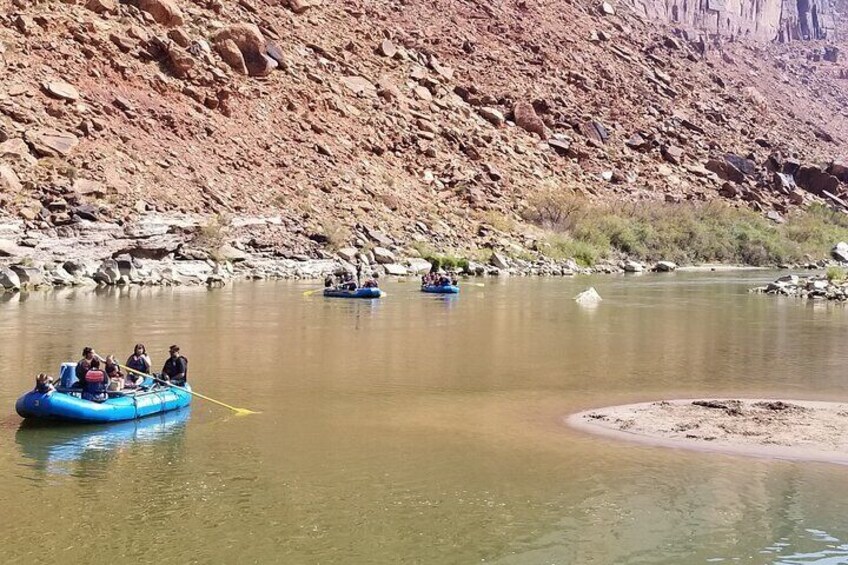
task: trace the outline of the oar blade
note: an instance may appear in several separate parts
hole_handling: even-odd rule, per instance
[[[252,415],[261,414],[261,412],[249,410],[249,409],[240,408],[236,408],[234,411],[235,415],[240,416]]]

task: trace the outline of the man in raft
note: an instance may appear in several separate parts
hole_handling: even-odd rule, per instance
[[[83,384],[85,380],[85,376],[91,368],[91,364],[94,359],[100,362],[106,361],[94,351],[92,347],[87,346],[83,348],[82,355],[82,359],[76,364],[75,373],[77,379],[76,388],[83,388]]]
[[[187,380],[187,358],[180,354],[180,349],[178,345],[171,345],[169,349],[170,356],[166,361],[163,367],[160,379],[168,381],[175,385],[184,386]]]

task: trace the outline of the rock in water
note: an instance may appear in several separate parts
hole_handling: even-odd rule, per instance
[[[658,261],[655,265],[653,269],[656,272],[670,272],[676,270],[677,266],[674,262],[668,261]]]
[[[6,290],[19,290],[21,284],[18,275],[11,269],[4,266],[0,266],[0,287]]]
[[[574,299],[578,304],[583,305],[595,305],[601,301],[602,301],[602,298],[593,287],[591,287],[586,290],[578,294]]]

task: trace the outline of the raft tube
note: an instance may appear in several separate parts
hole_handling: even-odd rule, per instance
[[[323,294],[325,297],[344,298],[358,298],[367,299],[380,298],[382,294],[379,288],[365,287],[360,287],[353,291],[340,289],[334,289],[328,288],[324,289]]]
[[[83,423],[107,423],[133,420],[182,408],[191,404],[191,387],[187,383],[184,387],[164,386],[148,391],[123,391],[119,393],[110,393],[110,397],[104,402],[95,402],[82,399],[79,391],[65,388],[45,393],[34,391],[27,392],[17,400],[15,408],[18,414],[25,419],[34,419]],[[73,371],[75,364],[65,363],[62,367],[62,382],[67,382],[66,376],[68,371]],[[144,385],[153,386],[153,379],[146,379]]]
[[[426,293],[447,294],[459,294],[459,287],[455,285],[421,285],[421,291]]]

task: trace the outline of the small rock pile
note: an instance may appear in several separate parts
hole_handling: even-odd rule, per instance
[[[801,276],[792,274],[783,276],[764,286],[753,288],[752,292],[796,297],[806,299],[844,301],[848,300],[848,280],[830,280],[824,275]]]

